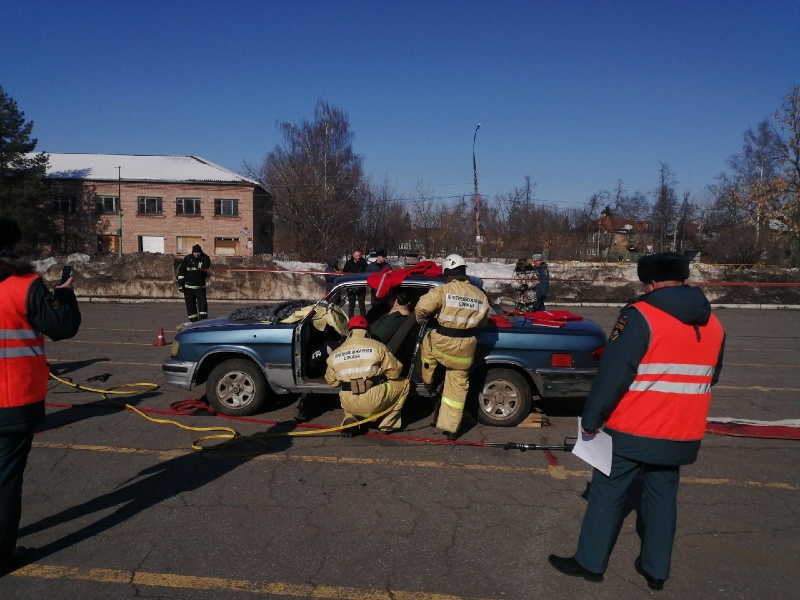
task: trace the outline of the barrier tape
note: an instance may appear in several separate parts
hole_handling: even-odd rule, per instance
[[[687,284],[700,287],[715,286],[730,286],[735,287],[739,286],[764,287],[800,287],[800,282],[721,282],[687,281]],[[323,276],[333,275],[340,276],[347,275],[340,272],[331,272],[308,270],[285,270],[263,269],[217,268],[207,270],[211,272],[248,272],[290,274],[305,274]],[[642,283],[636,280],[603,282],[593,279],[571,279],[550,277],[549,282],[572,283],[595,283],[599,284],[608,283],[621,284],[628,283],[637,284]],[[483,280],[500,281],[519,281],[515,277],[478,277]],[[534,282],[539,280],[532,279],[524,281]]]

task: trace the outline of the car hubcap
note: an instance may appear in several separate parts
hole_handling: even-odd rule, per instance
[[[232,408],[240,408],[250,403],[254,396],[256,389],[254,381],[248,376],[241,372],[230,372],[221,378],[217,386],[217,395],[220,402]]]
[[[494,419],[499,420],[507,419],[513,416],[519,408],[520,400],[520,393],[514,385],[505,380],[495,380],[484,386],[479,400],[480,406],[482,411]]]

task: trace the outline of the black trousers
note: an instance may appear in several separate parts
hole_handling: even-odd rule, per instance
[[[206,289],[202,288],[195,289],[185,288],[184,293],[185,303],[189,320],[192,322],[208,318],[208,309]]]
[[[12,557],[16,544],[21,514],[23,475],[31,448],[34,430],[30,428],[19,432],[7,433],[0,433],[0,569],[11,563]]]
[[[356,299],[358,300],[359,312],[360,316],[366,316],[365,298],[366,294],[366,288],[356,288],[357,291],[348,291],[347,298],[348,296],[349,310],[349,317],[352,318],[355,314],[355,305]]]

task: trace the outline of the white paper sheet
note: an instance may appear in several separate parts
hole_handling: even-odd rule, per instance
[[[581,422],[579,417],[578,424],[577,441],[572,453],[603,473],[607,476],[610,474],[612,458],[612,439],[608,434],[603,431],[593,434],[586,435],[581,432]]]

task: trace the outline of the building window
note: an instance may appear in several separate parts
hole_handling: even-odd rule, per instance
[[[74,196],[65,196],[59,195],[52,198],[52,212],[59,214],[77,214],[77,198]]]
[[[214,251],[216,255],[239,255],[239,238],[227,238],[219,237],[214,239]]]
[[[98,236],[97,251],[101,254],[112,253],[116,254],[119,250],[119,237],[116,235],[103,234]]]
[[[162,197],[138,197],[138,214],[163,214]]]
[[[64,234],[57,237],[57,245],[61,253],[66,255],[82,251],[83,249],[80,237],[78,234]]]
[[[178,197],[180,198],[176,198],[176,215],[201,215],[201,202],[200,198]]]
[[[186,255],[191,253],[191,248],[196,244],[202,244],[202,237],[198,236],[176,236],[176,254]]]
[[[239,213],[238,208],[238,200],[234,199],[215,199],[214,216],[238,216]]]
[[[117,214],[119,210],[119,200],[117,196],[97,196],[97,212],[101,214]]]

